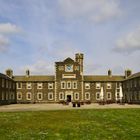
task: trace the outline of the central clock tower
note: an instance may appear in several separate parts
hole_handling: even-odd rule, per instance
[[[83,54],[76,54],[75,56],[75,60],[72,59],[68,57],[68,58],[63,61],[57,62],[55,64],[56,71],[55,76],[55,100],[59,102],[62,100],[62,96],[64,101],[78,101],[82,100],[82,98],[81,96],[83,91],[82,91],[83,73]]]

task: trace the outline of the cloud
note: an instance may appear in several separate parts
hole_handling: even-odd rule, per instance
[[[9,40],[5,37],[1,35],[0,36],[0,52],[4,52],[7,51],[8,48],[7,47],[9,44]]]
[[[10,23],[0,23],[0,34],[13,34],[21,32],[21,29],[15,25]]]
[[[135,30],[131,32],[130,32],[126,35],[120,39],[119,38],[116,44],[116,48],[114,48],[114,51],[119,52],[123,52],[132,53],[136,51],[140,50],[140,27]]]
[[[121,10],[120,10],[118,1],[114,0],[59,0],[59,3],[62,14],[67,18],[76,18],[74,19],[80,18],[84,18],[84,20],[86,20],[94,22],[100,22],[108,20],[112,18],[115,18],[121,14]]]
[[[73,57],[74,54],[78,52],[80,52],[80,50],[79,49],[75,47],[75,43],[71,42],[73,41],[67,40],[57,40],[59,41],[54,41],[51,46],[52,47],[48,48],[48,51],[49,55],[50,55],[63,58],[69,57]]]
[[[10,43],[11,43],[10,40],[10,35],[16,34],[21,32],[21,29],[15,25],[10,23],[0,23],[0,52],[4,52],[8,51]]]
[[[40,60],[36,61],[36,63],[24,66],[21,67],[20,70],[21,73],[25,73],[26,70],[29,69],[31,74],[42,74],[40,75],[45,74],[54,74],[54,64],[49,63],[45,60]]]

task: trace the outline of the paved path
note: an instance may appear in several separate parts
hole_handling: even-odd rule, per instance
[[[7,112],[22,111],[41,111],[45,110],[43,111],[48,110],[62,110],[77,109],[104,109],[119,108],[139,108],[140,110],[140,105],[130,105],[126,104],[124,105],[114,104],[104,105],[100,105],[95,103],[93,104],[87,105],[83,105],[80,107],[72,107],[72,104],[68,105],[56,104],[18,104],[6,105],[0,106],[0,112]]]

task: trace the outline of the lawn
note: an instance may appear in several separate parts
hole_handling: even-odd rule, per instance
[[[0,140],[110,140],[140,140],[140,109],[94,109],[90,110],[68,110],[52,111],[20,112],[0,112]]]

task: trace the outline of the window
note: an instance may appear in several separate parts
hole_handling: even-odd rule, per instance
[[[11,99],[14,100],[15,99],[15,95],[12,91],[11,93]]]
[[[59,94],[59,100],[64,100],[64,94],[65,93],[61,92]]]
[[[17,82],[16,85],[17,85],[17,89],[22,89],[22,83],[21,82]],[[13,83],[13,85],[14,85],[14,84]]]
[[[48,100],[53,100],[53,93],[51,92],[49,93],[48,94]]]
[[[53,89],[53,83],[48,83],[48,89]]]
[[[85,83],[85,89],[90,89],[90,83]]]
[[[90,100],[90,94],[91,93],[87,92],[85,94],[85,100]]]
[[[111,93],[109,91],[107,94],[107,99],[111,99]]]
[[[61,84],[61,89],[65,89],[66,88],[66,84],[65,81],[62,81]]]
[[[17,92],[17,100],[22,100],[22,93],[21,92]]]
[[[96,89],[100,89],[101,87],[101,83],[96,83]]]
[[[27,92],[26,97],[27,100],[31,100],[31,93],[29,92]]]
[[[43,83],[37,83],[37,89],[42,89],[43,87]]]
[[[42,100],[43,99],[43,95],[42,92],[38,92],[37,94],[37,98],[38,100]]]
[[[32,84],[31,83],[27,83],[26,86],[27,89],[32,89]]]
[[[8,97],[8,92],[6,92],[6,100],[8,100],[9,96]]]
[[[119,92],[117,92],[117,99],[121,98],[120,97]]]
[[[71,81],[68,81],[67,84],[67,89],[71,89]]]
[[[6,86],[5,85],[5,79],[2,79],[2,87]]]
[[[2,90],[2,100],[5,100],[4,90],[3,92]]]
[[[107,89],[111,89],[111,83],[107,83]]]
[[[119,89],[120,87],[120,83],[118,81],[116,84],[116,88]]]
[[[99,100],[100,98],[100,92],[97,92],[96,95],[96,100]]]
[[[15,83],[11,84],[13,85],[13,89],[15,89],[15,85],[16,87]]]
[[[135,78],[134,83],[134,87],[136,87],[137,86],[137,82]]]
[[[11,81],[9,81],[9,87],[11,90],[12,85]]]
[[[75,100],[79,100],[79,93],[76,92],[75,95]]]
[[[73,89],[77,89],[77,81],[74,81],[73,84]]]
[[[8,88],[9,82],[8,84],[8,80],[6,80],[6,88]]]

